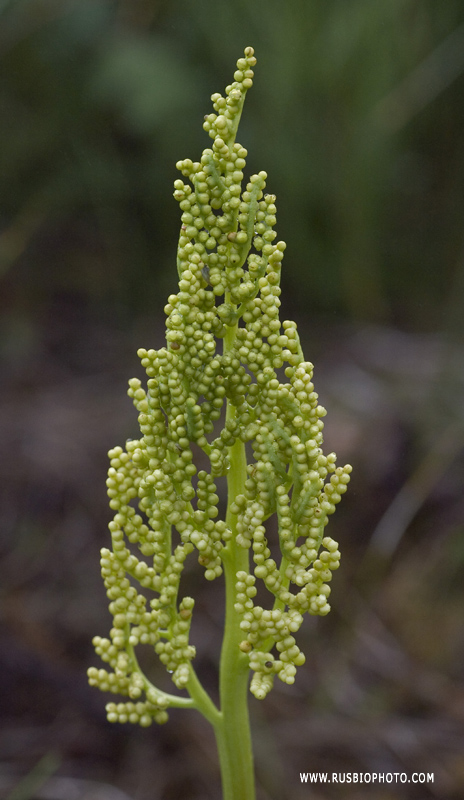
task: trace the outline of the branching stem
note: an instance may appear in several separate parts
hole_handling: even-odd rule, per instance
[[[226,523],[233,534],[223,552],[223,562],[226,594],[225,625],[220,664],[220,677],[219,681],[221,716],[220,722],[214,726],[220,761],[223,791],[223,800],[255,800],[253,760],[248,703],[249,662],[247,657],[238,646],[244,637],[240,627],[240,616],[234,608],[236,575],[239,571],[249,571],[249,561],[248,550],[239,546],[236,541],[236,517],[230,510],[238,494],[243,493],[246,476],[246,456],[244,443],[238,439],[229,450],[230,468],[227,475],[228,499]],[[230,351],[234,345],[237,327],[228,328],[224,341],[224,352]],[[235,418],[236,410],[232,403],[227,401],[226,419],[231,420]]]

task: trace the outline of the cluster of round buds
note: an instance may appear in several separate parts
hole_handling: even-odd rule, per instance
[[[166,302],[166,346],[137,351],[147,375],[146,388],[138,378],[130,379],[128,392],[138,413],[139,437],[109,451],[108,494],[114,518],[109,525],[112,547],[102,550],[101,566],[114,623],[108,639],[94,638],[95,651],[113,671],[89,669],[90,684],[127,696],[129,702],[107,705],[108,720],[148,725],[153,720],[164,723],[170,699],[149,684],[138,666],[134,649],[147,645],[154,649],[178,688],[188,688],[195,649],[188,641],[194,600],[185,597],[179,604],[180,582],[186,558],[194,553],[208,581],[222,575],[225,548],[234,536],[234,546],[248,550],[253,560],[252,571],[237,574],[235,608],[244,637],[239,649],[248,654],[253,676],[250,689],[259,699],[267,694],[276,675],[286,683],[293,683],[296,670],[305,660],[294,639],[305,613],[323,615],[329,611],[329,583],[340,557],[337,543],[324,535],[325,526],[347,487],[351,466],[337,467],[335,454],[322,454],[324,408],[319,404],[312,380],[312,364],[304,360],[295,322],[280,319],[280,275],[286,242],[276,240],[276,197],[266,192],[267,173],[262,170],[244,182],[247,150],[235,140],[245,96],[253,82],[254,50],[248,46],[224,95],[213,94],[213,111],[204,118],[204,127],[213,141],[198,161],[183,159],[176,165],[182,177],[174,182],[174,195],[181,209],[181,226],[177,251],[178,289]],[[240,492],[230,500],[227,522],[219,518],[220,478],[234,472],[234,453],[246,444],[253,456]],[[255,604],[258,580],[263,582],[272,602],[269,610]],[[270,552],[267,520],[275,514],[278,522],[278,541]],[[173,548],[173,529],[180,544]]]
[[[249,465],[245,493],[237,496],[230,510],[236,515],[237,545],[251,550],[255,566],[253,576],[237,573],[235,610],[241,616],[241,627],[246,636],[240,648],[249,653],[250,668],[256,672],[251,684],[251,691],[260,699],[271,689],[274,674],[287,683],[292,683],[298,666],[305,661],[293,637],[301,624],[304,613],[323,616],[331,610],[328,602],[332,572],[339,568],[340,556],[337,542],[323,534],[329,517],[345,491],[350,478],[351,466],[337,467],[335,455],[324,456],[322,452],[322,418],[325,412],[318,404],[311,380],[313,366],[303,363],[290,371],[291,383],[281,385],[273,372],[262,372],[261,392],[257,393],[255,424],[248,425],[255,458],[255,462]],[[278,564],[268,544],[265,522],[275,512],[278,520],[278,532],[281,558]],[[272,598],[272,606],[268,610],[254,604],[257,579],[263,581]],[[264,657],[262,647],[269,656],[269,642],[279,652],[279,658]]]
[[[127,702],[125,703],[107,703],[106,708],[108,721],[113,722],[126,723],[128,722],[138,724],[143,727],[149,727],[154,720],[159,724],[165,723],[168,719],[168,713],[163,709],[161,709],[150,703],[146,702]]]
[[[179,611],[174,622],[171,627],[171,633],[170,638],[166,641],[161,640],[155,645],[155,649],[161,661],[169,672],[173,675],[173,680],[178,688],[184,688],[190,678],[189,663],[194,657],[196,652],[195,647],[189,644],[189,636],[194,600],[189,597],[185,597],[180,604]]]
[[[94,667],[90,667],[87,672],[89,684],[96,687],[105,692],[111,691],[123,695],[128,695],[129,681],[126,675],[119,675],[115,672],[109,672],[104,669],[98,669]],[[96,650],[98,654],[97,647]]]
[[[254,604],[252,598],[257,590],[246,573],[238,573],[236,586],[237,596],[236,610],[242,617],[240,627],[246,636],[240,644],[241,651],[248,654],[250,667],[255,674],[250,685],[251,692],[259,699],[263,699],[272,687],[275,674],[285,684],[294,684],[297,667],[305,663],[305,656],[300,650],[293,635],[299,630],[303,620],[302,614],[295,610],[283,611],[279,608],[266,609]],[[278,653],[278,659],[270,650],[275,646]]]
[[[287,322],[278,342],[284,349],[283,357],[289,364],[286,373],[289,383],[281,384],[274,369],[267,365],[258,372],[256,383],[250,387],[254,413],[251,421],[244,428],[243,440],[251,442],[255,459],[249,466],[244,494],[237,495],[230,509],[236,517],[236,540],[238,545],[251,550],[255,567],[253,575],[237,573],[235,610],[241,616],[241,627],[246,636],[241,645],[243,651],[249,653],[250,667],[255,673],[250,690],[260,699],[270,690],[275,673],[285,683],[292,683],[298,666],[305,662],[293,636],[301,624],[304,614],[324,616],[330,611],[329,598],[332,572],[339,568],[340,556],[337,542],[324,535],[328,520],[346,490],[350,478],[351,466],[337,467],[335,454],[324,455],[322,451],[324,407],[320,406],[312,381],[313,366],[303,360],[295,324]],[[266,519],[277,515],[280,559],[273,557],[267,538]],[[271,609],[254,604],[257,579],[262,580],[271,597]],[[274,645],[279,655],[271,658],[270,651]]]

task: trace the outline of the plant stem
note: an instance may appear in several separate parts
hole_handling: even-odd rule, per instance
[[[220,762],[223,792],[223,800],[255,800],[253,758],[248,705],[248,688],[249,666],[248,657],[238,647],[244,636],[240,628],[240,618],[234,608],[236,575],[239,571],[249,571],[248,551],[236,544],[236,516],[229,510],[237,495],[243,492],[246,478],[246,456],[244,443],[238,439],[229,450],[230,468],[227,476],[228,500],[226,522],[232,533],[231,538],[223,552],[223,561],[226,593],[225,628],[221,655],[219,680],[221,720],[214,725]],[[224,348],[226,352],[231,349],[235,340],[236,326],[229,329],[225,337]],[[226,418],[233,419],[236,413],[235,407],[228,400]]]
[[[215,705],[201,684],[191,664],[190,665],[190,678],[186,687],[194,704],[194,707],[214,726],[219,725],[222,715]]]

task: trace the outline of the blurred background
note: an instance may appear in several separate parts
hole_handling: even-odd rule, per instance
[[[99,572],[99,548],[107,544],[106,450],[136,433],[136,415],[126,394],[127,379],[142,375],[135,350],[162,345],[164,299],[176,286],[175,253],[180,216],[171,192],[177,159],[198,156],[209,141],[201,126],[212,92],[223,91],[245,46],[253,44],[258,58],[255,85],[247,100],[238,140],[249,149],[248,171],[267,170],[269,191],[277,194],[279,236],[289,244],[284,264],[283,317],[297,319],[306,357],[316,363],[315,386],[328,410],[325,445],[354,466],[352,483],[328,532],[341,543],[343,563],[335,577],[329,618],[306,620],[299,640],[308,660],[291,689],[279,683],[263,704],[251,698],[259,800],[464,798],[464,7],[461,0],[229,0],[0,0],[0,476],[1,506],[0,795],[11,800],[218,800],[220,792],[213,735],[197,713],[173,711],[167,725],[146,730],[106,723],[104,695],[86,685],[86,668],[99,662],[90,643],[93,634],[107,635],[110,620]],[[222,619],[220,582],[199,586],[194,634],[199,674],[214,691]],[[433,785],[301,785],[299,771],[435,773]]]

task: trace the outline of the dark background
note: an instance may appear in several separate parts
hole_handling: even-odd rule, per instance
[[[180,216],[171,192],[177,159],[198,156],[210,140],[200,127],[212,92],[223,91],[245,46],[253,45],[258,58],[255,85],[248,97],[238,139],[249,149],[248,171],[267,170],[269,190],[277,194],[279,238],[286,239],[282,317],[297,319],[306,357],[316,363],[316,389],[328,410],[325,445],[354,466],[351,486],[328,530],[342,547],[342,568],[335,576],[329,618],[306,620],[299,639],[308,659],[293,688],[278,684],[263,704],[250,698],[259,800],[458,799],[464,797],[464,401],[464,7],[461,0],[236,0],[230,2],[166,0],[2,0],[0,7],[0,469],[1,511],[0,794],[12,800],[171,800],[215,800],[220,797],[214,741],[206,723],[194,712],[173,711],[165,727],[112,726],[105,721],[105,696],[87,686],[85,669],[98,662],[91,645],[92,635],[107,635],[110,620],[99,572],[99,548],[107,544],[106,450],[136,433],[136,415],[126,394],[127,379],[141,373],[135,350],[163,344],[163,302],[176,285],[175,253]],[[213,691],[222,620],[220,585],[199,583],[194,629],[199,673]],[[435,773],[433,785],[302,786],[299,771]]]

